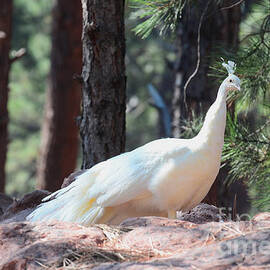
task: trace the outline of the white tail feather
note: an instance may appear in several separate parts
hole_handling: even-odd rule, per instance
[[[43,199],[43,203],[29,215],[25,218],[30,221],[44,221],[57,220],[75,222],[86,225],[93,223],[101,217],[104,211],[103,207],[97,205],[94,198],[93,199],[89,198],[87,192],[92,185],[95,181],[96,172],[93,170],[87,170],[84,174],[80,175],[77,179],[68,186],[51,194]]]

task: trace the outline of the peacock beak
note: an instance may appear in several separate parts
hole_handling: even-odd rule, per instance
[[[240,85],[238,85],[234,84],[234,88],[235,87],[237,91],[241,91]]]
[[[240,91],[241,90],[240,86],[240,82],[236,81],[238,82],[234,82],[230,85],[232,85],[232,89],[236,91]]]

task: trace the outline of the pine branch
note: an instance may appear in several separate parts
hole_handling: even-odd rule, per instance
[[[153,1],[139,0],[133,0],[134,6],[132,7],[138,10],[133,14],[137,17],[144,20],[143,22],[138,25],[134,28],[135,33],[140,36],[144,39],[148,37],[154,29],[158,29],[160,35],[162,35],[169,30],[174,31],[176,27],[178,19],[181,17],[182,11],[185,5],[188,0],[157,0]]]
[[[260,189],[263,185],[270,193],[270,136],[269,132],[270,124],[269,120],[253,132],[244,125],[236,120],[233,121],[230,117],[228,119],[227,134],[224,145],[223,158],[223,162],[228,165],[230,169],[227,181],[231,182],[232,181],[241,179],[246,181],[251,189]],[[253,197],[255,206],[263,210],[267,204],[270,205],[270,197],[264,192],[256,193]],[[268,205],[268,211],[270,208]]]

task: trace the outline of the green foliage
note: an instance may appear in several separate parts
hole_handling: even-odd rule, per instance
[[[171,70],[167,68],[167,62],[171,62],[175,60],[175,56],[171,49],[171,45],[165,40],[161,40],[154,32],[150,39],[141,40],[132,30],[139,21],[129,12],[126,19],[126,43],[127,47],[126,56],[127,88],[127,98],[128,108],[131,104],[134,108],[127,111],[126,132],[126,150],[128,151],[154,139],[159,138],[157,125],[158,117],[158,111],[149,105],[149,96],[147,86],[150,82],[155,85],[159,86],[159,89],[163,96],[169,99],[172,92],[171,88],[162,87],[163,82],[169,77],[172,76]]]
[[[235,103],[235,116],[233,119],[229,118],[226,131],[223,162],[229,166],[230,170],[229,179],[234,180],[240,179],[245,180],[248,184],[253,203],[259,210],[270,210],[270,123],[269,119],[270,111],[270,26],[269,1],[257,1],[252,7],[251,11],[241,23],[240,35],[241,41],[237,52],[225,50],[224,48],[220,48],[219,53],[227,60],[234,60],[237,64],[237,75],[242,79],[241,92],[229,94],[228,103]],[[181,15],[183,8],[187,1],[153,1],[135,0],[134,2],[142,8],[137,11],[136,15],[144,21],[135,27],[135,33],[146,39],[153,30],[158,28],[161,35],[169,29],[175,29],[177,21]],[[197,134],[202,124],[203,119],[200,115],[199,119],[193,115],[193,121],[186,120],[182,124],[182,137],[187,138],[191,138]],[[224,79],[227,75],[226,70],[221,68],[221,63],[220,59],[214,59],[211,74],[220,81]],[[217,5],[222,4],[222,1],[215,1]]]
[[[253,206],[260,210],[270,210],[270,122],[269,118],[270,112],[270,17],[269,10],[263,8],[265,3],[261,2],[259,6],[255,4],[253,12],[246,20],[253,23],[249,33],[245,27],[244,36],[242,33],[242,41],[237,52],[234,56],[229,52],[227,52],[227,59],[234,60],[237,64],[237,74],[241,79],[241,92],[236,96],[230,96],[229,99],[234,100],[236,105],[235,117],[228,119],[224,146],[223,159],[224,163],[229,165],[230,170],[228,180],[244,180],[248,184]],[[219,77],[221,77],[222,72],[218,71],[218,67],[214,65],[213,69],[215,74]],[[246,27],[246,22],[241,25]],[[255,11],[255,16],[252,15]]]
[[[253,131],[235,117],[233,121],[231,117],[228,117],[227,132],[227,136],[225,137],[225,141],[223,155],[223,162],[229,164],[230,171],[229,172],[229,180],[233,180],[242,179],[247,181],[251,190],[255,187],[256,192],[252,192],[253,205],[261,210],[269,210],[270,195],[270,135],[269,128],[270,120],[267,121],[262,125]]]
[[[176,27],[178,20],[181,16],[182,11],[187,0],[154,0],[150,1],[142,0],[131,0],[135,5],[133,6],[140,9],[134,12],[134,16],[144,20],[134,28],[135,33],[143,38],[147,38],[153,30],[153,29],[158,28],[160,35],[162,35],[169,30],[174,31]]]
[[[259,32],[251,33],[247,34],[236,53],[229,51],[224,51],[224,49],[220,49],[219,53],[223,55],[226,61],[228,60],[232,60],[237,63],[237,74],[241,79],[241,88],[242,90],[240,94],[241,103],[251,106],[259,102],[263,102],[263,100],[269,100],[270,68],[270,14],[266,14],[260,21],[261,26]],[[212,69],[210,76],[218,78],[220,82],[226,75],[226,70],[220,68],[220,61],[218,59],[214,59],[214,65],[210,68]]]
[[[201,114],[197,116],[194,112],[192,112],[192,116],[191,118],[192,120],[187,119],[183,120],[181,127],[182,130],[181,137],[182,138],[188,139],[192,138],[198,134],[203,124],[204,119],[204,115]]]
[[[234,60],[237,64],[237,74],[241,79],[241,93],[230,93],[228,99],[229,99],[229,103],[237,99],[237,106],[240,111],[242,108],[246,109],[251,108],[255,106],[259,103],[263,103],[268,99],[269,101],[270,65],[270,50],[262,44],[260,43],[259,38],[253,39],[251,43],[247,48],[246,46],[240,47],[236,54],[233,54],[229,52],[226,53],[226,60]],[[215,76],[220,83],[223,80],[227,73],[225,69],[220,68],[221,60],[219,62],[217,58],[213,67],[211,67],[211,71],[210,76]]]

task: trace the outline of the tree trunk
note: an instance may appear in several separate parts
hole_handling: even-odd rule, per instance
[[[208,3],[204,0],[199,0],[196,5],[186,6],[180,25],[178,32],[178,58],[176,62],[175,71],[176,75],[172,108],[172,125],[174,137],[181,137],[181,120],[191,118],[191,112],[194,111],[196,115],[201,112],[205,113],[216,98],[217,89],[213,89],[212,80],[208,78],[210,59],[211,54],[215,52],[217,47],[221,46],[231,50],[237,48],[238,42],[239,25],[241,20],[241,14],[240,5],[237,5],[232,8],[226,9],[221,8],[228,7],[236,2],[231,0],[223,1],[223,6],[217,6],[214,2],[210,1]],[[184,91],[185,85],[188,79],[195,70],[197,63],[198,27],[202,19],[200,34],[200,64],[196,74],[190,82]],[[205,201],[211,204],[216,204],[217,198],[216,184],[214,184],[211,189]],[[184,98],[186,92],[186,105]]]
[[[74,171],[77,159],[79,131],[76,122],[76,118],[80,113],[81,92],[80,89],[81,85],[74,79],[74,75],[80,74],[82,63],[82,47],[81,40],[82,18],[82,11],[80,1],[66,0],[57,0],[53,12],[52,42],[51,61],[51,68],[49,82],[46,99],[45,112],[42,129],[41,150],[38,166],[37,176],[38,182],[37,184],[38,188],[54,191],[60,188],[64,178]]]
[[[4,192],[5,186],[5,177],[6,179],[5,171],[6,157],[7,153],[8,135],[7,124],[8,126],[8,112],[7,108],[8,94],[8,79],[9,75],[10,65],[9,53],[11,45],[11,34],[12,20],[12,16],[13,0],[1,0],[0,17],[0,192]]]
[[[83,108],[80,126],[80,132],[82,140],[83,156],[82,169],[88,168],[97,163],[119,154],[124,151],[125,143],[125,107],[126,96],[125,92],[126,82],[124,57],[125,57],[124,7],[124,0],[98,0],[82,0],[83,12],[83,68],[82,72],[83,88]]]

